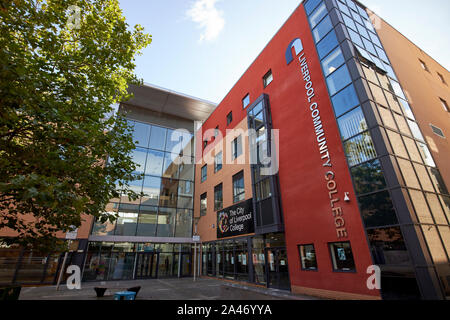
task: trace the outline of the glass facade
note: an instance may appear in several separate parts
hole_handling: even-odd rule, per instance
[[[136,143],[136,148],[131,155],[136,165],[135,173],[144,175],[142,180],[131,181],[130,185],[135,192],[144,194],[136,201],[131,201],[125,196],[113,200],[107,208],[108,214],[117,215],[117,220],[113,223],[101,224],[97,221],[93,228],[92,235],[101,235],[155,237],[171,237],[190,238],[192,234],[192,221],[194,182],[193,135],[187,132],[181,133],[172,129],[137,121],[128,120],[133,129],[133,139]]]
[[[90,242],[85,262],[83,276],[83,281],[131,280],[132,279],[141,279],[175,277],[191,276],[191,244],[153,243],[136,243]]]
[[[404,227],[400,222],[398,209],[401,205],[398,201],[398,193],[402,195],[405,201],[412,204],[412,211],[407,213],[411,221],[423,227],[414,229],[423,235],[432,259],[429,263],[439,273],[444,295],[449,295],[449,252],[445,242],[449,227],[447,202],[448,192],[436,166],[406,97],[397,79],[387,56],[365,9],[350,0],[336,0],[337,8],[332,2],[309,0],[304,5],[307,13],[338,124],[358,198],[361,213],[368,237],[374,261],[378,264],[382,264],[382,279],[383,295],[388,297],[397,290],[398,279],[403,279],[402,287],[409,288],[410,292],[397,292],[401,295],[412,297],[420,296],[414,273],[413,263],[409,257],[402,231]],[[399,183],[386,182],[384,166],[389,163],[394,167]],[[355,88],[368,87],[369,101],[361,101]],[[350,77],[348,69],[357,62],[361,74]],[[373,133],[382,136],[382,142],[373,140]],[[337,28],[341,30],[339,34],[344,36],[339,41],[336,32]],[[375,122],[368,123],[366,119],[368,113]],[[355,54],[346,56],[342,53],[350,51]],[[387,152],[379,153],[387,147]],[[338,18],[331,20],[331,15]],[[323,12],[327,6],[327,14]]]
[[[202,246],[202,274],[219,278],[242,281],[245,281],[280,289],[290,289],[287,257],[284,238],[284,234],[277,233],[258,236],[253,236],[227,240],[205,243]]]

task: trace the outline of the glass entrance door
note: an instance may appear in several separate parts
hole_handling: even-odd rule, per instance
[[[159,257],[159,253],[138,253],[136,268],[136,279],[145,279],[156,278],[157,274],[157,269]]]
[[[287,252],[285,248],[266,248],[267,266],[268,266],[267,270],[268,284],[269,287],[284,290],[290,290],[290,282],[289,277],[287,256]]]

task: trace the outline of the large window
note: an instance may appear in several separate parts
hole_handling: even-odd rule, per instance
[[[332,96],[333,95],[345,87],[351,82],[351,78],[347,68],[346,65],[344,65],[330,75],[328,76],[327,81],[328,86],[330,95]]]
[[[330,249],[333,268],[334,271],[342,271],[344,272],[355,271],[355,265],[351,247],[350,242],[339,242],[335,243],[330,243],[329,245]]]
[[[316,43],[320,41],[332,28],[332,23],[329,17],[330,16],[326,16],[315,28],[313,31],[313,35]]]
[[[347,87],[341,91],[332,98],[333,107],[335,111],[336,116],[338,117],[340,116],[349,110],[355,107],[359,104],[359,101],[355,90],[353,85],[352,84]]]
[[[243,109],[245,109],[250,103],[250,96],[248,93],[243,99],[242,101]]]
[[[207,213],[207,193],[205,193],[200,196],[200,214],[201,216],[205,216]]]
[[[214,210],[217,211],[222,209],[223,207],[223,197],[222,184],[218,184],[214,189]]]
[[[143,178],[130,182],[130,189],[140,194],[139,198],[131,201],[126,195],[122,195],[119,203],[112,203],[107,205],[108,211],[112,214],[118,214],[118,220],[113,224],[109,223],[103,224],[96,221],[92,233],[98,235],[113,235],[134,236],[189,237],[191,233],[193,201],[193,192],[194,168],[192,163],[193,159],[193,134],[180,134],[175,130],[132,120],[127,120],[133,130],[133,140],[138,141],[136,149],[132,153],[133,160],[136,165],[136,172],[143,174]],[[119,182],[116,188],[120,188]]]
[[[233,176],[233,202],[236,203],[244,200],[245,199],[245,195],[244,176],[244,172],[242,171],[237,174]]]
[[[304,270],[317,270],[317,262],[315,249],[313,244],[309,244],[311,245],[298,245],[301,263],[301,269]]]
[[[242,153],[242,136],[240,135],[232,141],[232,146],[231,144],[232,150],[232,160],[233,160],[239,157]]]
[[[207,180],[207,165],[204,165],[201,169],[201,182],[203,182]]]
[[[228,112],[230,113],[227,115],[227,125],[230,125],[232,123],[233,119],[232,112]]]
[[[340,48],[338,48],[335,50],[322,60],[323,71],[324,71],[325,76],[327,76],[332,73],[340,67],[345,61],[341,51]]]
[[[221,170],[222,169],[223,161],[222,152],[219,152],[215,157],[215,164],[214,162],[215,168],[215,173]]]
[[[273,75],[271,70],[269,70],[263,78],[263,83],[265,89],[273,80]]]
[[[319,56],[320,60],[321,59],[327,55],[330,51],[338,46],[338,41],[334,31],[332,31],[320,41],[317,45],[317,49]]]
[[[338,119],[338,122],[341,133],[342,139],[346,140],[368,129],[363,112],[362,112],[361,108],[358,108],[344,115]]]
[[[327,14],[327,10],[324,2],[310,15],[311,28],[314,28]]]

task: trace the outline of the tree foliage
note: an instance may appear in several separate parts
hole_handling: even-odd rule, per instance
[[[3,0],[0,6],[0,229],[7,227],[17,232],[18,236],[6,240],[24,245],[32,244],[43,249],[50,248],[56,244],[55,231],[68,231],[81,225],[83,213],[103,220],[115,218],[103,214],[106,205],[110,199],[119,196],[118,184],[122,186],[123,192],[131,198],[138,197],[128,186],[128,182],[135,178],[132,173],[135,168],[130,153],[134,146],[129,128],[123,114],[113,113],[113,105],[131,98],[127,91],[128,85],[141,83],[134,75],[134,57],[152,41],[140,25],[129,27],[116,0]]]

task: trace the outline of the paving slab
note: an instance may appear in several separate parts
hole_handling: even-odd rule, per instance
[[[205,278],[200,278],[195,281],[191,278],[182,278],[180,279],[162,279],[140,280],[121,281],[93,282],[82,283],[80,290],[69,290],[65,285],[61,285],[57,292],[56,286],[23,287],[20,296],[20,300],[113,300],[115,292],[122,291],[132,287],[142,286],[137,296],[137,300],[319,300],[314,297],[294,295],[287,291],[259,287],[248,284],[229,282],[215,279]],[[96,294],[94,290],[95,287],[107,287],[108,289],[103,298],[97,298]]]

